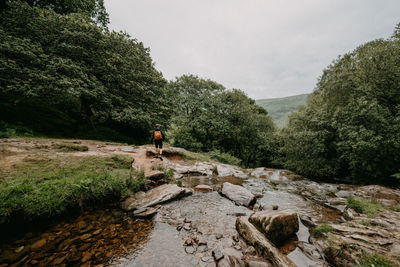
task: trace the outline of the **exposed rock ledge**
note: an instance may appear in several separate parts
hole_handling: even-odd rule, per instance
[[[236,228],[239,233],[246,242],[254,247],[263,257],[271,260],[275,266],[280,267],[296,267],[296,265],[288,258],[284,255],[280,253],[278,249],[271,243],[269,241],[261,232],[257,230],[255,226],[250,223],[245,217],[238,217],[236,221]]]

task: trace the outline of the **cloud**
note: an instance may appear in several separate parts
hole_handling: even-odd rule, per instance
[[[400,1],[396,0],[284,0],[280,1],[272,0],[150,0],[146,1],[118,0],[106,0],[105,3],[111,19],[110,29],[124,30],[151,48],[151,55],[157,67],[167,79],[173,79],[178,76],[189,73],[212,79],[230,88],[238,88],[243,90],[251,97],[256,99],[286,96],[311,92],[323,70],[327,66],[339,55],[350,51],[366,41],[390,36],[395,26],[400,20],[398,13],[400,9]]]

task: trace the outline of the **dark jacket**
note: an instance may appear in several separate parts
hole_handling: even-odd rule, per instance
[[[154,140],[154,132],[156,131],[160,131],[162,135],[162,139],[160,140],[164,141],[165,139],[165,135],[163,131],[161,130],[156,130],[158,129],[154,130],[152,133],[151,140],[152,144]]]

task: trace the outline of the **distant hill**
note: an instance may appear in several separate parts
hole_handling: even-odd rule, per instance
[[[256,104],[266,109],[278,127],[282,128],[286,126],[288,122],[288,115],[292,112],[296,110],[299,105],[305,105],[307,98],[309,94],[302,94],[300,95],[291,96],[287,97],[279,98],[264,99],[256,100]]]

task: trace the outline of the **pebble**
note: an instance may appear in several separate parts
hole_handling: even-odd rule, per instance
[[[223,238],[223,234],[219,233],[218,233],[215,235],[216,239],[220,239]]]
[[[192,246],[189,246],[185,247],[185,252],[189,254],[192,254],[196,252],[196,249]]]
[[[199,245],[197,249],[198,252],[204,252],[208,250],[207,246],[205,245]]]
[[[212,254],[215,260],[218,261],[224,257],[224,256],[220,249],[219,248],[215,248],[212,252]]]

